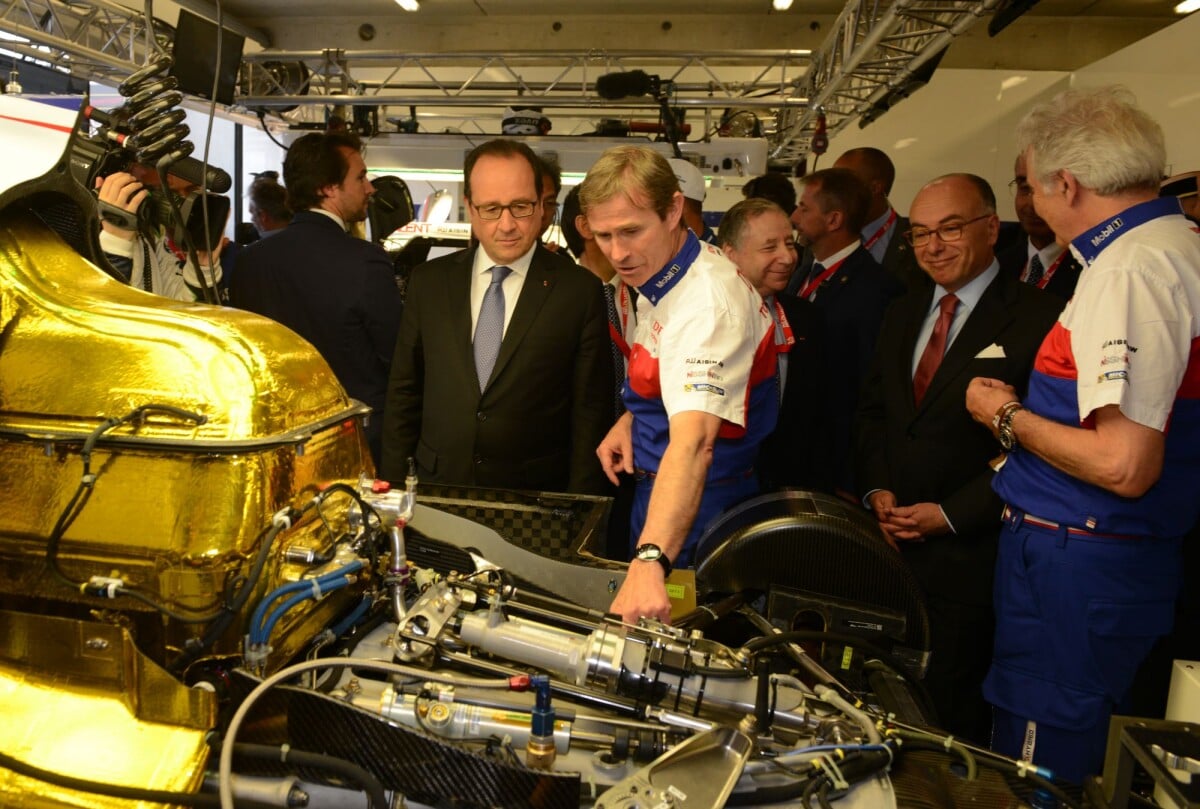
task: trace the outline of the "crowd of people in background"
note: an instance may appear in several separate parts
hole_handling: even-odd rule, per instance
[[[1196,171],[1163,179],[1167,158],[1162,129],[1119,88],[1069,92],[1030,111],[1020,125],[1008,211],[983,177],[953,172],[929,178],[903,214],[888,200],[897,171],[884,151],[859,147],[797,180],[775,173],[752,179],[714,233],[701,216],[706,184],[697,166],[638,145],[607,150],[579,185],[563,193],[561,169],[515,139],[491,139],[472,150],[464,163],[464,200],[474,235],[471,247],[416,268],[402,302],[385,251],[346,232],[365,218],[372,190],[358,140],[342,132],[305,134],[287,151],[282,179],[258,177],[249,191],[258,241],[241,249],[226,279],[230,304],[276,319],[313,343],[351,396],[371,407],[367,438],[381,477],[401,482],[413,462],[423,482],[617,496],[611,552],[631,562],[611,610],[628,621],[671,616],[666,582],[673,568],[692,564],[698,536],[720,513],[760,491],[790,487],[838,495],[871,513],[925,591],[933,642],[927,682],[941,725],[950,733],[1042,765],[1073,781],[1100,768],[1109,714],[1127,705],[1134,676],[1158,639],[1170,635],[1180,590],[1184,537],[1196,534],[1200,485],[1200,233]],[[161,247],[107,222],[103,242],[130,283],[172,297],[195,300],[196,276]],[[134,211],[151,180],[120,172],[102,181],[100,199]],[[544,240],[559,210],[566,250]],[[1020,225],[1002,245],[1003,219],[1012,214]],[[216,252],[201,262],[220,283]]]

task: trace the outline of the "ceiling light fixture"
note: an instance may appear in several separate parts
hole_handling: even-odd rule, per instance
[[[1200,10],[1200,0],[1183,0],[1183,2],[1178,3],[1174,8],[1175,13],[1180,14],[1189,14],[1198,10]]]
[[[793,0],[772,0],[772,5],[775,10],[780,11],[786,11],[791,7]]]
[[[418,0],[396,0],[397,4],[405,11],[414,12],[419,10],[419,4]]]

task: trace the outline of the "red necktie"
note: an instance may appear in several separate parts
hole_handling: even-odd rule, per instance
[[[954,294],[947,294],[939,301],[940,313],[932,332],[918,363],[913,379],[914,402],[919,405],[943,357],[946,348],[947,338],[958,301]]]

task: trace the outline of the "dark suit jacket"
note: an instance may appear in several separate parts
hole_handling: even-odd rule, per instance
[[[829,433],[821,424],[822,392],[816,383],[824,378],[823,330],[820,313],[812,303],[784,294],[777,297],[792,330],[794,342],[787,354],[787,374],[776,428],[761,444],[757,467],[761,486],[765,491],[787,487],[809,490],[831,491],[829,459],[830,448]]]
[[[594,450],[612,425],[613,375],[605,306],[599,279],[569,260],[538,245],[504,337],[490,383],[481,396],[474,366],[470,304],[470,279],[475,247],[418,266],[411,276],[389,387],[384,430],[383,477],[395,481],[404,480],[409,456],[415,458],[422,481],[531,490],[605,493],[608,487]]]
[[[829,432],[833,486],[854,491],[851,457],[851,437],[860,387],[868,371],[885,310],[890,302],[905,291],[901,283],[884,271],[865,249],[859,246],[818,290],[813,304],[820,313],[824,329],[822,350],[826,384],[821,422]]]
[[[999,455],[1000,447],[988,429],[973,421],[965,406],[965,391],[972,377],[983,376],[1004,380],[1024,392],[1038,347],[1060,312],[1064,302],[1001,272],[987,289],[950,346],[919,407],[914,404],[911,375],[912,359],[921,325],[932,303],[933,287],[907,294],[887,311],[869,378],[864,386],[857,421],[855,458],[860,495],[876,489],[892,490],[901,506],[930,501],[941,505],[956,533],[902,545],[903,554],[928,592],[963,603],[990,605],[991,581],[1002,503],[992,490],[989,460]],[[983,358],[977,355],[995,345],[1003,348],[1003,358]]]
[[[1054,274],[1044,288],[1046,292],[1053,294],[1066,301],[1072,297],[1082,269],[1074,255],[1068,248]],[[1000,262],[1001,271],[1019,279],[1028,261],[1028,252],[1027,239],[1023,238],[1018,243],[996,254]]]
[[[345,233],[330,217],[311,211],[300,211],[285,231],[247,246],[239,254],[231,288],[231,305],[261,314],[285,325],[310,342],[327,362],[348,394],[375,410],[366,431],[377,464],[388,378],[400,321],[402,305],[391,260],[380,247]]]
[[[932,284],[927,275],[919,266],[912,247],[903,235],[911,225],[906,217],[900,216],[880,263],[885,270],[904,285],[907,290],[922,289]]]

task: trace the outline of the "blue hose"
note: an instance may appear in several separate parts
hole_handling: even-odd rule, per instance
[[[354,626],[368,611],[373,603],[373,598],[367,594],[361,601],[357,607],[345,618],[330,630],[335,638],[340,638]]]
[[[292,607],[315,596],[314,587],[322,594],[335,591],[349,585],[350,581],[345,577],[363,568],[363,561],[355,560],[341,568],[313,579],[302,580],[282,586],[264,598],[256,609],[252,618],[248,644],[252,647],[266,643],[276,623]],[[294,595],[272,610],[264,619],[263,614],[269,605],[283,596],[295,592]]]

